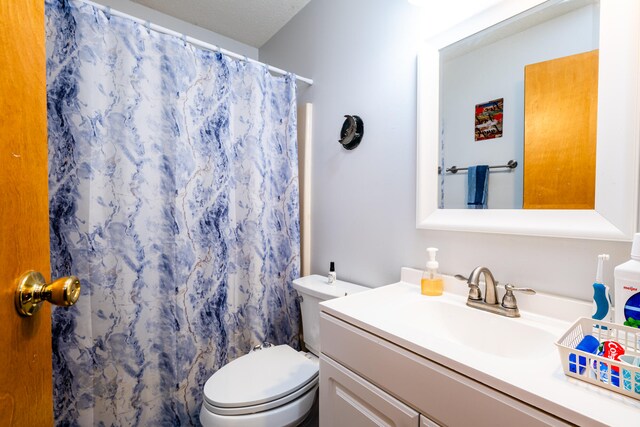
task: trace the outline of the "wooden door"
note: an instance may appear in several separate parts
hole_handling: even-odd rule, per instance
[[[51,337],[50,309],[47,304],[31,318],[19,317],[14,306],[14,292],[18,276],[26,270],[37,270],[50,280],[47,174],[47,134],[44,13],[44,0],[1,0],[0,5],[0,140],[0,289],[0,317],[2,324],[0,331],[0,426],[40,427],[53,425]]]
[[[595,179],[598,72],[598,50],[525,66],[525,120],[523,208],[528,209],[595,209]]]

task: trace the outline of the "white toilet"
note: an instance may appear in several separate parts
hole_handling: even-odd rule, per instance
[[[299,352],[286,345],[270,346],[254,350],[224,366],[209,378],[204,387],[204,399],[200,414],[200,421],[204,427],[274,427],[297,426],[306,418],[313,406],[318,386],[318,357],[320,353],[319,330],[319,302],[370,289],[365,287],[337,280],[334,284],[328,285],[326,276],[312,275],[294,280],[293,285],[301,298],[301,307],[304,337],[304,341],[309,353]]]

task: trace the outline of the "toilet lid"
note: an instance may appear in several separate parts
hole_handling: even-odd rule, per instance
[[[287,345],[281,345],[251,352],[237,359],[224,366],[208,379],[204,387],[204,398],[212,405],[224,408],[235,408],[262,404],[278,399],[294,392],[308,383],[318,375],[318,364]]]

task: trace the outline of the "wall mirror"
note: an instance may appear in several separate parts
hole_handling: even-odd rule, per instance
[[[517,2],[505,1],[426,41],[419,56],[418,69],[417,228],[615,240],[630,240],[637,227],[638,179],[638,142],[640,135],[640,76],[640,2],[633,0],[522,0]],[[508,84],[516,88],[510,92],[499,85],[497,90],[489,84],[474,80],[486,67],[492,75],[512,66],[522,75],[524,65],[596,51],[595,100],[591,122],[595,122],[592,164],[580,168],[591,172],[595,189],[583,191],[592,194],[591,205],[569,204],[551,209],[542,209],[531,203],[522,210],[524,161],[533,158],[529,142],[528,154],[524,157],[524,81]],[[505,165],[509,160],[518,160],[519,166],[514,170],[489,170],[488,209],[469,209],[466,205],[469,189],[467,171],[454,174],[445,170],[455,165],[459,168],[482,164]],[[478,103],[494,109],[496,99],[501,99],[504,116],[503,134],[498,138],[476,139]],[[518,45],[511,40],[537,33],[556,34],[554,46],[537,49]],[[554,166],[540,174],[561,186],[572,188],[559,170]],[[541,121],[543,127],[560,126],[552,133],[566,135],[565,128],[577,120],[551,120],[547,118]],[[495,57],[491,66],[482,67],[488,51]],[[455,81],[456,74],[467,75],[467,82]],[[545,140],[527,133],[527,141]],[[492,202],[508,199],[507,203],[496,203],[496,209],[491,209]],[[457,70],[449,65],[463,58]],[[504,154],[497,149],[511,143]],[[546,75],[541,81],[559,81]],[[579,138],[564,137],[569,143]],[[570,31],[565,37],[556,31]],[[571,43],[557,43],[558,37]],[[543,157],[556,157],[548,152]]]

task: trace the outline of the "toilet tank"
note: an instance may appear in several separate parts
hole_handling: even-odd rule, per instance
[[[293,286],[301,298],[300,302],[302,317],[302,322],[304,341],[305,345],[309,351],[318,356],[320,355],[320,339],[319,328],[320,302],[354,293],[361,292],[370,289],[366,287],[343,281],[337,280],[332,284],[328,284],[327,277],[318,275],[310,275],[293,280]]]

